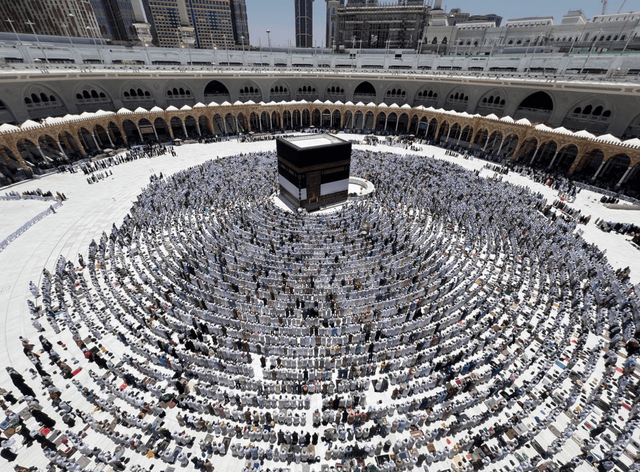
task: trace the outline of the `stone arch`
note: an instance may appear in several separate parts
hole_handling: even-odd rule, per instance
[[[346,93],[344,85],[337,83],[332,83],[326,87],[325,94],[325,99],[328,99],[334,102],[338,100],[344,102],[346,101]]]
[[[631,166],[631,159],[626,153],[618,153],[608,158],[597,179],[600,184],[613,189]]]
[[[185,139],[187,138],[185,129],[183,127],[183,122],[181,118],[177,116],[172,116],[169,123],[174,138]]]
[[[302,127],[309,127],[311,124],[311,114],[308,108],[304,108],[301,113],[302,125]]]
[[[469,93],[466,87],[456,87],[446,96],[444,107],[448,110],[453,110],[461,112],[466,110],[468,106],[469,98]]]
[[[369,110],[364,114],[363,119],[363,129],[367,130],[368,131],[373,131],[375,128],[375,116],[373,112]]]
[[[21,163],[14,153],[9,147],[0,144],[0,185],[9,185],[23,179],[27,178]]]
[[[446,139],[450,129],[450,124],[447,120],[443,120],[439,125],[437,130],[436,139],[442,142],[442,141]]]
[[[109,121],[107,128],[109,133],[112,138],[113,142],[116,147],[121,147],[126,145],[125,139],[121,130],[117,123],[113,121]]]
[[[251,112],[249,116],[249,122],[251,129],[255,132],[261,130],[261,124],[259,115],[255,112]]]
[[[212,121],[214,129],[214,135],[227,135],[228,131],[227,126],[222,114],[216,112],[213,116]]]
[[[90,82],[82,82],[76,86],[73,92],[76,106],[80,112],[88,111],[89,112],[94,112],[100,109],[105,110],[114,110],[113,100],[108,92],[98,84]]]
[[[248,128],[248,123],[245,116],[242,112],[240,112],[236,115],[235,120],[236,120],[237,132],[240,133],[248,133],[249,129]],[[278,112],[273,112],[276,113]]]
[[[413,134],[417,136],[419,131],[419,127],[420,119],[417,114],[413,114],[410,119],[409,122],[409,127],[408,132]]]
[[[422,105],[426,107],[433,106],[434,108],[437,104],[440,97],[440,93],[438,88],[432,84],[430,84],[421,88],[416,94],[413,102],[414,106]]]
[[[485,128],[480,128],[475,135],[471,144],[472,146],[476,146],[476,149],[483,149],[489,137],[489,130]]]
[[[526,118],[532,121],[543,122],[548,122],[555,107],[553,98],[547,92],[539,91],[530,94],[521,101],[516,110],[514,119]]]
[[[540,144],[535,161],[531,163],[537,167],[549,167],[555,155],[558,150],[558,145],[554,140],[550,139],[540,143]]]
[[[395,133],[403,135],[408,133],[410,128],[409,129],[410,125],[409,115],[406,113],[401,113],[398,117],[398,119],[396,125]]]
[[[452,124],[449,134],[449,140],[452,141],[458,140],[460,137],[462,132],[462,128],[460,124],[456,122]]]
[[[514,157],[518,162],[524,162],[528,163],[533,157],[538,147],[539,143],[538,139],[534,137],[529,137],[524,140],[517,153]]]
[[[473,136],[473,127],[469,124],[464,124],[463,123],[462,128],[458,142],[458,145],[462,145],[464,147],[468,147]]]
[[[245,81],[239,89],[239,98],[243,101],[247,101],[251,100],[257,103],[262,101],[263,95],[259,86],[255,82],[251,81]]]
[[[319,109],[318,108],[314,108],[311,113],[311,124],[319,129],[322,125],[322,115]]]
[[[275,110],[271,112],[271,123],[274,130],[281,130],[282,128],[282,121],[280,112],[276,110]]]
[[[427,116],[426,118],[428,121],[425,134],[426,138],[435,141],[438,130],[438,120],[432,117],[430,121]]]
[[[595,148],[585,152],[578,162],[573,164],[576,166],[571,174],[577,176],[592,177],[597,172],[604,160],[604,154],[602,150],[597,148]]]
[[[212,102],[216,102],[221,103],[225,101],[230,101],[230,93],[228,88],[221,82],[217,80],[213,80],[208,82],[204,90],[204,97],[207,103]]]
[[[640,137],[640,114],[634,118],[630,121],[623,134],[623,139],[629,139],[636,138]]]
[[[386,120],[384,124],[384,131],[387,132],[394,133],[396,129],[396,128],[399,124],[399,117],[397,113],[393,112],[389,112],[386,117]]]
[[[58,141],[63,149],[65,153],[70,159],[74,160],[78,159],[82,157],[82,151],[77,142],[70,132],[65,130],[58,134]]]
[[[5,103],[4,101],[0,100],[0,123],[8,123],[12,124],[17,123],[15,116],[9,107]],[[1,158],[0,161],[1,163]]]
[[[77,131],[78,140],[87,152],[93,154],[97,153],[100,149],[98,144],[93,135],[88,129],[84,127],[80,127]]]
[[[290,130],[294,129],[292,117],[292,112],[289,110],[284,110],[282,114],[282,124],[283,130]]]
[[[292,112],[292,129],[297,130],[301,129],[302,127],[302,111],[299,109],[294,109]]]
[[[203,137],[208,138],[212,137],[214,135],[210,120],[205,114],[201,114],[198,118],[198,122],[201,133]]]
[[[109,134],[106,128],[100,124],[96,124],[93,129],[95,138],[98,142],[98,145],[103,149],[109,148],[113,148],[114,146],[113,140]]]
[[[603,134],[607,132],[612,121],[614,106],[605,96],[595,94],[574,103],[569,109],[565,115],[562,122],[562,126],[574,130],[586,130],[593,133]]]
[[[51,88],[41,83],[31,83],[24,88],[22,93],[23,101],[31,119],[38,119],[53,116],[62,116],[68,113],[67,107],[58,94]]]
[[[577,146],[573,144],[569,144],[564,146],[559,149],[555,162],[552,162],[550,166],[552,168],[557,168],[562,171],[566,172],[570,169],[574,162],[577,156],[579,151]]]
[[[388,113],[383,111],[381,111],[376,115],[374,129],[377,132],[383,132],[387,130],[385,128],[388,117]]]
[[[492,89],[480,97],[476,106],[475,113],[477,113],[485,116],[493,113],[501,117],[507,104],[508,95],[504,90],[498,89]]]
[[[288,84],[281,80],[279,80],[270,86],[269,100],[278,102],[283,101],[291,101],[291,90]]]
[[[16,147],[22,159],[31,167],[37,166],[40,163],[44,161],[44,159],[40,153],[37,145],[30,139],[24,138],[20,138],[16,143]]]
[[[360,110],[356,110],[353,117],[353,128],[356,129],[364,129],[364,113]]]
[[[156,134],[158,135],[158,140],[161,142],[167,142],[172,140],[173,136],[171,133],[171,129],[163,117],[159,116],[153,121],[153,126],[156,130]]]
[[[149,143],[153,143],[159,141],[159,138],[154,127],[149,119],[143,117],[139,119],[137,125],[139,130],[142,135],[143,142]]]
[[[408,95],[406,91],[406,87],[403,85],[396,84],[388,86],[385,91],[383,97],[383,102],[389,105],[395,103],[401,105],[407,102]]]
[[[268,111],[262,111],[260,115],[261,129],[262,130],[272,130],[272,126],[271,115]]]
[[[201,135],[198,124],[194,116],[190,115],[187,115],[184,120],[184,124],[187,131],[187,139],[198,139]]]
[[[332,111],[327,108],[325,108],[322,112],[320,123],[322,124],[322,128],[326,129],[330,129],[333,123],[332,122],[332,117],[331,112]]]
[[[367,81],[363,81],[357,85],[354,91],[354,101],[362,101],[365,103],[377,100],[376,99],[376,89],[371,83]]]
[[[333,129],[337,129],[341,128],[341,126],[342,114],[340,110],[336,109],[332,112],[332,116],[331,120],[332,122],[331,126]]]
[[[171,80],[173,81],[168,82],[164,89],[164,95],[165,99],[169,105],[173,105],[179,108],[184,105],[191,105],[195,104],[195,97],[190,87],[180,81]]]
[[[43,134],[38,137],[38,145],[40,148],[41,152],[45,157],[45,159],[49,165],[57,165],[61,164],[65,157],[58,147],[57,142],[51,135],[47,134]]]
[[[305,81],[298,85],[296,92],[296,100],[305,100],[311,102],[319,98],[319,90],[315,84],[309,81]]]
[[[483,151],[490,156],[496,156],[502,142],[503,134],[501,130],[494,130],[489,133],[488,138],[483,147]]]
[[[122,128],[125,136],[127,140],[130,144],[141,143],[142,139],[136,125],[133,121],[129,119],[125,119],[122,123]]]
[[[125,107],[133,109],[139,107],[143,107],[149,109],[155,106],[157,100],[155,96],[148,86],[144,83],[136,81],[126,82],[121,88],[120,93],[121,101]]]
[[[503,142],[502,147],[497,154],[499,158],[512,158],[514,152],[517,148],[520,140],[520,137],[515,133],[511,133],[505,137]]]

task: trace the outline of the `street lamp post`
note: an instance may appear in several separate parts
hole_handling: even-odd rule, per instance
[[[20,39],[18,34],[13,24],[15,22],[9,18],[6,21],[10,24],[13,31],[16,36],[17,41],[20,46],[21,44]]]
[[[227,58],[227,66],[230,67],[230,62],[229,49],[226,33],[224,36],[225,43],[225,47]]]
[[[94,45],[95,46],[97,47],[97,44],[96,39],[93,33],[88,33],[87,32],[88,36],[90,34],[91,39],[92,38]],[[88,26],[86,26],[86,29],[88,32],[93,29],[92,27]]]
[[[71,36],[66,23],[61,23],[61,25],[68,37],[71,45],[73,46],[73,44]]]
[[[46,52],[41,44],[38,36],[35,31],[34,27],[35,23],[31,21],[28,21],[24,23],[28,25],[29,25],[35,37],[39,47],[40,47],[47,63],[49,63],[49,61]]]
[[[242,62],[243,68],[245,65],[245,55],[244,36],[242,36],[240,37],[242,44]]]

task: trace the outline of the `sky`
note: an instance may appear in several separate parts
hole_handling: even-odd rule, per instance
[[[560,23],[562,17],[568,10],[581,9],[590,20],[595,15],[602,14],[602,5],[601,0],[537,0],[533,1],[509,0],[492,0],[488,2],[481,2],[477,0],[443,0],[442,5],[448,11],[454,8],[459,8],[464,12],[476,14],[496,13],[506,19],[533,16],[553,16],[556,24]],[[289,41],[295,46],[294,6],[294,0],[246,0],[251,43],[257,47],[261,40],[263,47],[268,45],[268,36],[265,30],[270,30],[271,42],[272,46],[288,47]],[[325,37],[326,4],[324,0],[314,0],[314,44],[324,47]],[[606,13],[617,13],[624,0],[608,0]],[[623,11],[640,11],[640,0],[626,0]]]

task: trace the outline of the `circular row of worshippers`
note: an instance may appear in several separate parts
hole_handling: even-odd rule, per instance
[[[41,343],[56,367],[47,366],[26,348],[48,390],[51,404],[72,426],[58,430],[86,456],[125,467],[127,459],[188,463],[191,451],[196,466],[206,467],[199,454],[227,454],[238,460],[330,461],[347,458],[399,469],[440,462],[464,469],[486,466],[526,469],[543,461],[616,463],[631,446],[637,413],[634,391],[635,328],[628,286],[615,278],[602,253],[573,234],[574,224],[543,217],[554,211],[538,194],[485,179],[442,161],[377,153],[355,152],[351,171],[374,182],[377,194],[327,215],[292,215],[281,212],[266,198],[272,191],[274,155],[251,154],[205,164],[152,184],[141,196],[123,225],[90,246],[86,268],[60,259],[56,271],[43,277],[41,307],[31,306],[36,323],[46,327]],[[59,391],[52,373],[74,378],[82,395],[67,412],[69,391]],[[69,352],[45,343],[49,336],[67,341]],[[76,434],[87,424],[92,433],[79,444]],[[318,426],[319,439],[308,437],[309,425]],[[250,178],[238,169],[253,169]]]

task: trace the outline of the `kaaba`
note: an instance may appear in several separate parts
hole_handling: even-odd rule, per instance
[[[280,195],[296,208],[303,208],[310,212],[318,210],[323,207],[337,204],[347,200],[348,194],[351,153],[351,144],[335,136],[326,134],[311,135],[277,139],[278,172]]]

